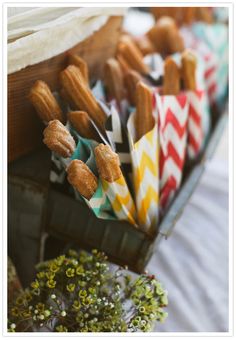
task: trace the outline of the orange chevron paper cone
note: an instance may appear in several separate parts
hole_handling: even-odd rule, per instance
[[[157,93],[156,95],[157,107],[159,117],[160,151],[160,206],[162,214],[170,203],[180,185],[182,177],[182,173],[185,160],[187,141],[187,129],[189,105],[186,94],[181,93],[180,95],[174,96],[170,95],[162,96]]]
[[[136,226],[136,211],[134,203],[126,182],[124,176],[123,178],[123,174],[119,179],[113,182],[107,182],[107,181],[103,179],[101,180],[103,189],[108,197],[114,212],[115,216],[120,220],[125,220],[129,222],[133,225]]]
[[[148,231],[156,227],[158,221],[159,191],[158,159],[158,133],[157,124],[155,124],[153,129],[144,135],[141,139],[134,143],[135,137],[135,117],[136,113],[134,111],[131,115],[128,121],[128,127],[133,173],[133,180],[136,202],[137,215],[139,226]]]
[[[195,159],[199,154],[203,147],[205,138],[203,125],[204,123],[204,113],[209,114],[205,111],[204,102],[204,98],[205,92],[202,90],[197,90],[195,91],[188,91],[187,96],[189,105],[188,124],[188,132],[187,153],[189,159]]]

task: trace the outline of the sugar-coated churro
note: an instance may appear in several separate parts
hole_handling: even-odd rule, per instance
[[[179,32],[176,24],[174,20],[170,17],[165,16],[160,18],[157,22],[147,33],[148,38],[150,39],[155,46],[157,52],[161,53],[163,55],[167,55],[172,53],[179,52],[183,51],[184,47],[184,44],[183,39]]]
[[[87,113],[83,111],[70,111],[72,112],[68,112],[67,115],[68,119],[76,130],[82,137],[98,141],[100,141],[100,139],[92,123],[91,122]]]
[[[178,95],[180,91],[180,71],[178,66],[175,62],[172,57],[168,57],[165,59],[164,66],[164,70],[163,89],[163,95]]]
[[[106,118],[106,115],[97,102],[94,96],[89,88],[80,71],[77,67],[73,65],[69,65],[66,69],[61,72],[60,77],[61,83],[63,87],[70,96],[76,108],[83,111],[87,112],[90,117],[99,128],[104,132],[104,126]]]
[[[84,59],[75,54],[69,54],[69,64],[71,64],[77,66],[80,70],[80,71],[84,78],[87,84],[89,84],[89,75],[88,66]]]
[[[131,105],[135,106],[136,96],[136,86],[138,82],[142,79],[139,73],[133,70],[130,70],[124,77],[124,82],[127,93],[127,96],[129,101]]]
[[[114,97],[119,104],[124,97],[124,91],[123,76],[121,68],[119,63],[116,59],[112,58],[111,58],[107,60],[107,61],[104,68],[104,80],[107,90],[109,99],[114,99]]]
[[[130,67],[138,72],[142,74],[146,74],[150,71],[148,66],[143,62],[143,57],[141,52],[129,36],[123,36],[121,40],[118,45],[118,55],[121,54],[124,59],[129,66]]]
[[[67,169],[68,176],[67,177],[70,184],[83,196],[88,200],[92,197],[96,190],[98,185],[98,181],[96,177],[88,167],[85,163],[80,160],[73,160]]]
[[[183,81],[185,91],[186,90],[196,90],[196,74],[197,60],[195,55],[189,50],[185,50],[182,54],[181,59],[181,70]]]
[[[65,158],[70,157],[73,153],[76,147],[74,139],[64,125],[58,120],[53,120],[48,123],[48,125],[44,130],[43,135],[44,133],[44,137],[43,142],[47,145],[50,150]]]
[[[39,80],[38,79],[33,86],[30,91],[29,98],[31,102],[35,108],[41,120],[47,123],[53,119],[57,119],[63,122],[63,115],[61,110],[59,106],[50,89],[46,83],[43,81]]]
[[[120,163],[118,155],[114,152],[112,150],[109,145],[105,145],[101,143],[95,149],[95,156],[96,162],[100,177],[108,182],[113,182],[120,178],[122,174],[120,167]]]
[[[137,84],[136,89],[136,118],[135,122],[136,130],[136,140],[138,140],[152,129],[154,125],[155,121],[153,116],[152,99],[152,93],[150,88],[142,82],[141,81]]]

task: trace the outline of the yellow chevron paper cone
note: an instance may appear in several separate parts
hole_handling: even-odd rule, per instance
[[[102,185],[105,192],[110,201],[111,204],[115,215],[116,215],[119,220],[125,220],[136,226],[136,211],[134,203],[126,182],[123,176],[123,174],[119,179],[111,183],[107,181],[102,179]]]
[[[133,179],[136,201],[137,216],[139,225],[146,231],[147,231],[156,227],[158,221],[159,209],[159,178],[158,163],[159,165],[158,133],[157,124],[155,124],[154,128],[134,144],[135,136],[135,126],[134,122],[136,113],[133,111],[128,121],[128,129],[133,171]]]

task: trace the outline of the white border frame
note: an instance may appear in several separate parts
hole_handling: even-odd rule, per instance
[[[13,338],[14,337],[60,337],[84,337],[89,338],[94,337],[103,339],[105,337],[132,337],[136,338],[143,337],[157,337],[161,338],[182,337],[188,338],[198,336],[206,338],[211,337],[234,337],[234,317],[234,311],[233,306],[235,299],[233,289],[234,277],[233,264],[235,255],[233,249],[234,232],[233,230],[234,214],[233,210],[234,206],[234,198],[233,194],[235,187],[233,169],[234,169],[235,141],[233,130],[235,121],[234,118],[234,81],[235,77],[234,60],[234,29],[235,7],[234,2],[201,1],[195,2],[180,2],[176,1],[160,2],[128,2],[121,0],[119,4],[107,1],[101,2],[96,1],[92,2],[70,2],[66,3],[60,2],[50,2],[43,0],[40,2],[2,2],[2,19],[3,24],[1,28],[2,42],[2,76],[3,74],[1,97],[3,105],[2,124],[2,192],[0,208],[0,216],[2,216],[2,265],[0,270],[2,286],[2,295],[3,309],[1,321],[2,331],[1,337]],[[73,7],[76,5],[80,7],[147,7],[154,6],[158,7],[165,6],[193,6],[199,5],[204,6],[225,7],[229,7],[229,85],[229,146],[229,331],[224,333],[213,332],[209,333],[201,332],[197,333],[181,332],[176,333],[170,332],[166,333],[156,332],[144,334],[144,333],[97,333],[92,334],[84,333],[71,333],[67,334],[53,333],[8,333],[7,330],[7,66],[7,7],[14,7]]]

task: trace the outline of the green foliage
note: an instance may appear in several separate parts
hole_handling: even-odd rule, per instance
[[[144,274],[133,280],[124,269],[119,268],[114,272],[110,271],[104,253],[93,250],[91,255],[85,252],[78,253],[71,250],[67,256],[63,255],[38,265],[36,278],[29,288],[19,295],[12,306],[9,306],[8,327],[10,332],[23,331],[33,331],[37,330],[56,332],[123,332],[150,331],[154,321],[163,322],[167,315],[163,309],[167,304],[167,293],[162,287],[160,282],[152,276]]]

